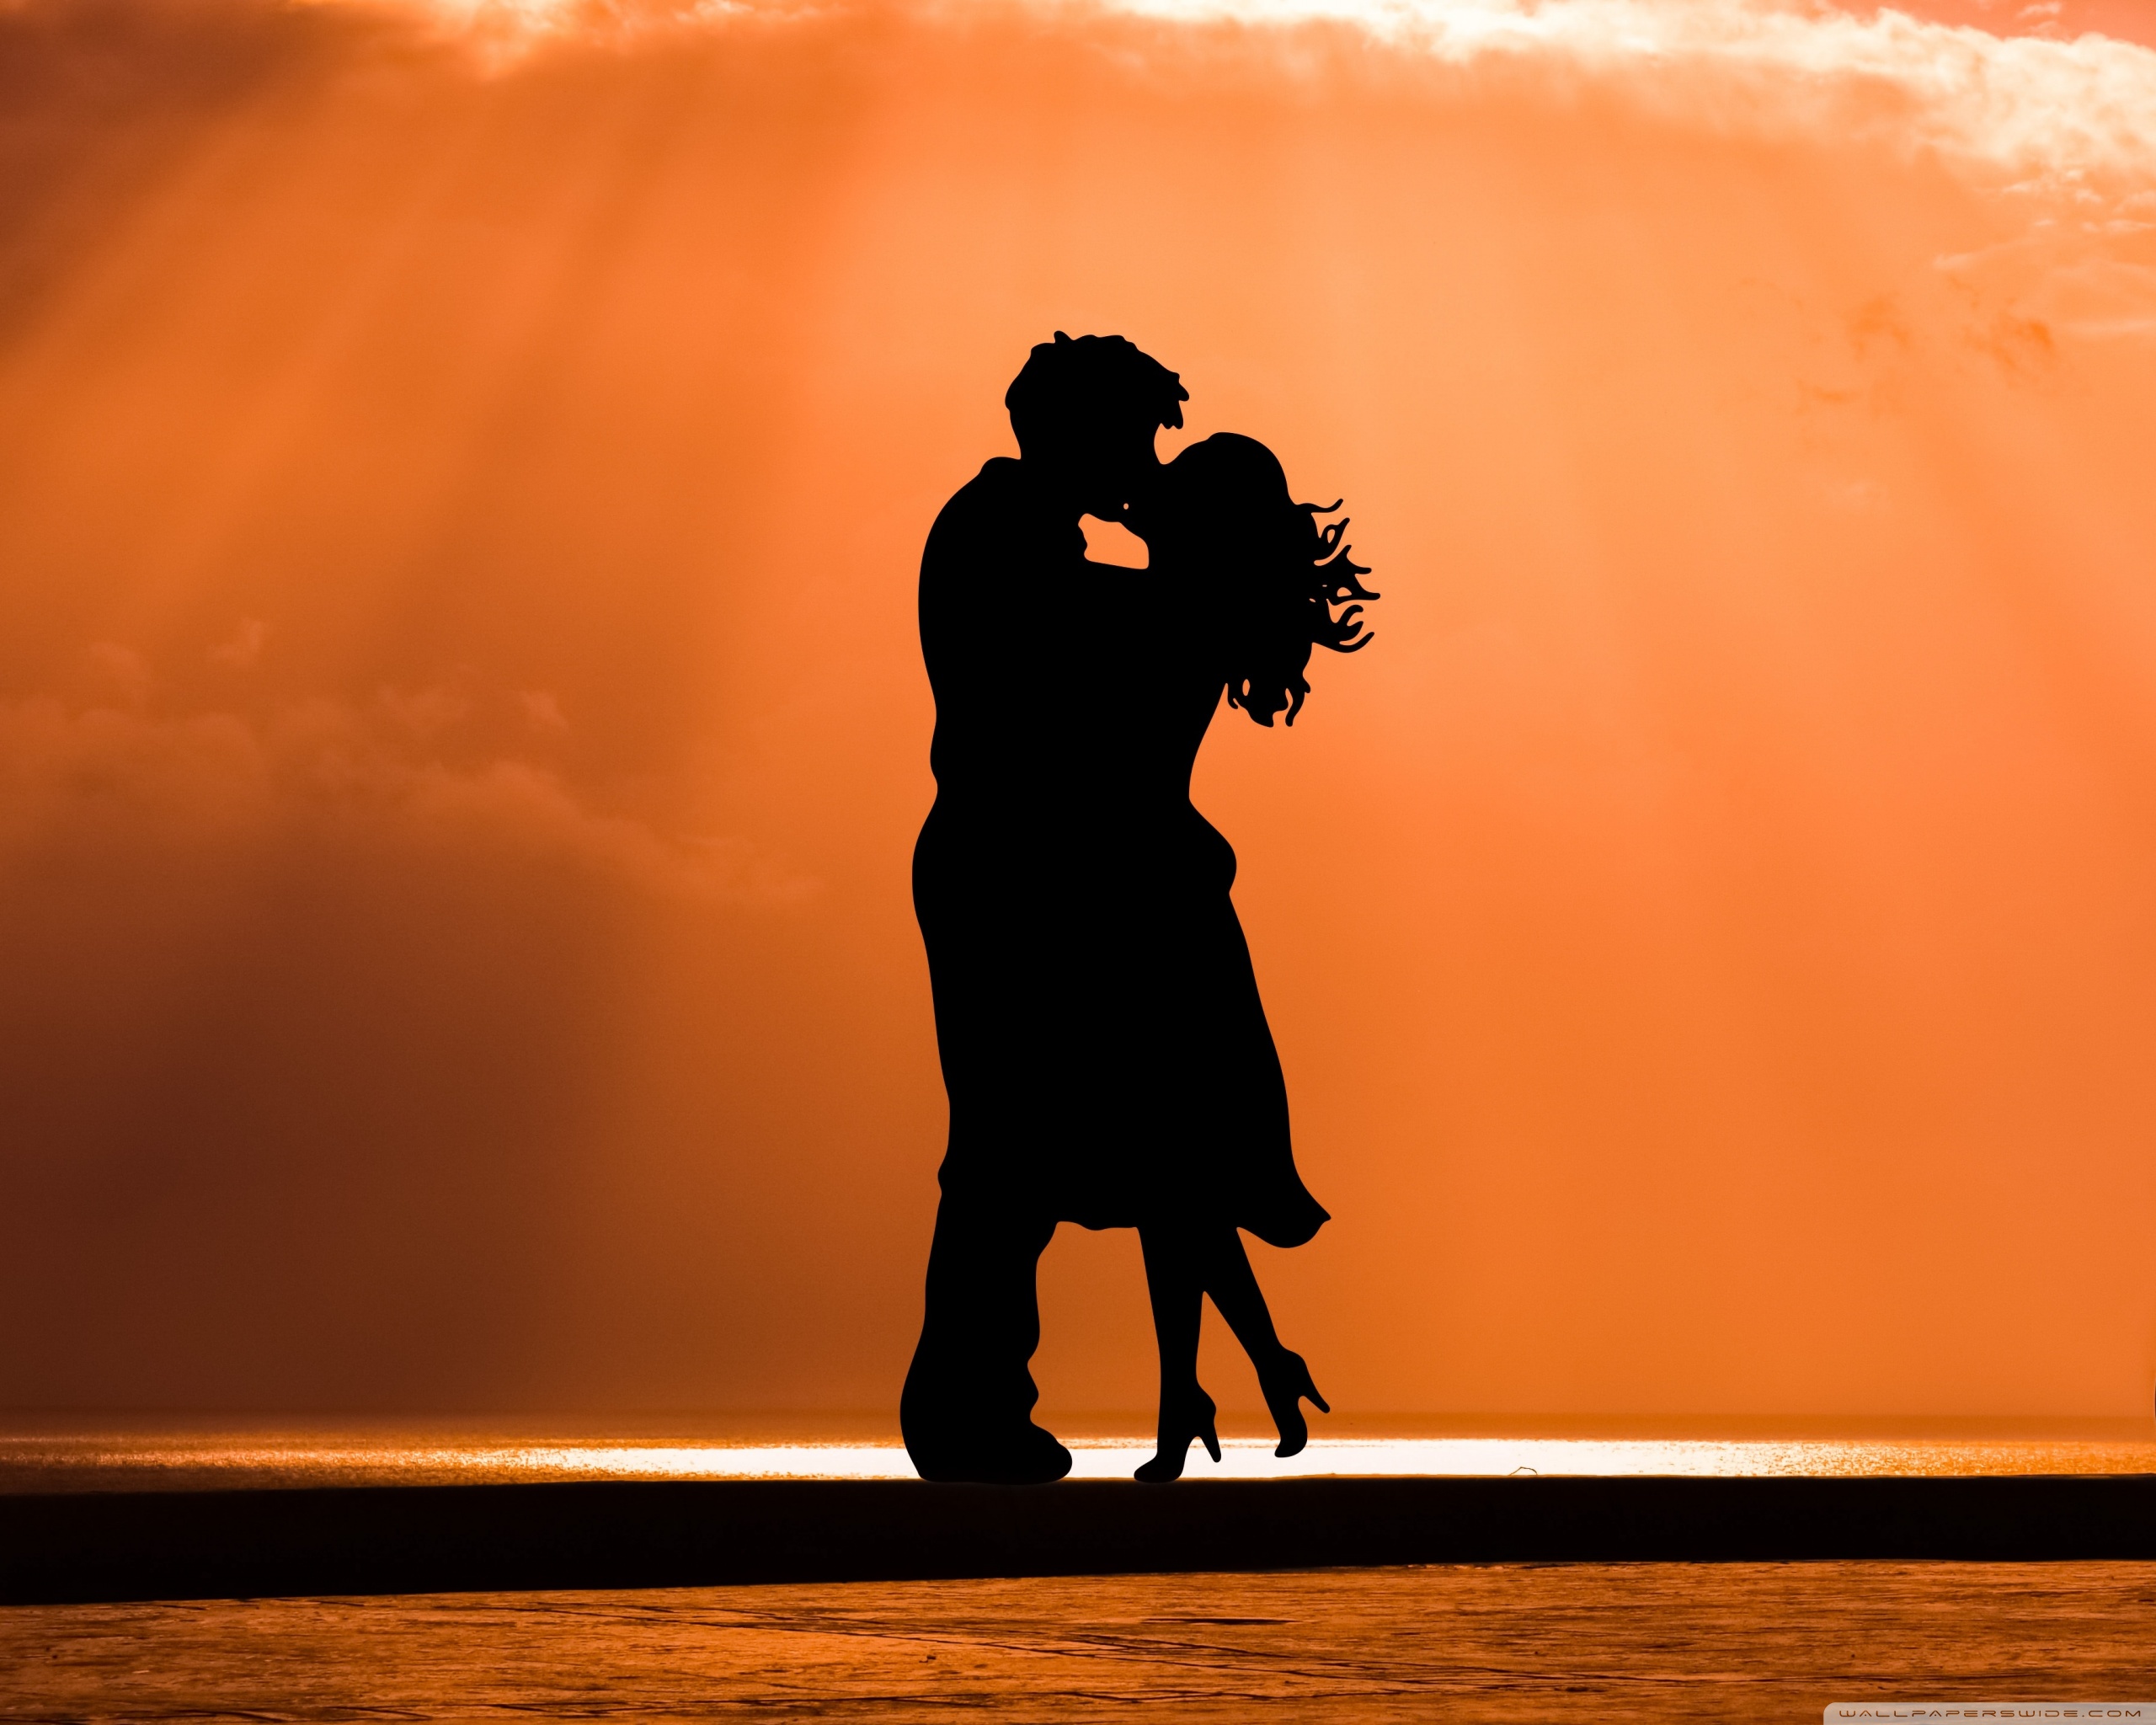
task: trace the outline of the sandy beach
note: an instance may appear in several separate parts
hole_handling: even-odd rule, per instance
[[[1812,1564],[1439,1567],[1232,1575],[16,1608],[0,1613],[0,1718],[11,1722],[467,1720],[488,1718],[1066,1720],[1133,1717],[1205,1720],[1406,1719],[1460,1722],[1800,1722],[1851,1697],[1993,1701],[2146,1690],[2156,1634],[2156,1564]]]

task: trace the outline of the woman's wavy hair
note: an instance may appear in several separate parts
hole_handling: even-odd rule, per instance
[[[1360,585],[1369,569],[1354,562],[1343,542],[1347,517],[1320,526],[1316,519],[1342,507],[1295,502],[1279,462],[1262,442],[1235,434],[1220,432],[1187,448],[1173,463],[1179,507],[1193,539],[1189,549],[1213,569],[1219,581],[1225,631],[1228,702],[1268,729],[1282,712],[1291,726],[1310,690],[1305,673],[1315,646],[1345,654],[1359,650],[1374,638],[1360,613],[1380,595]]]

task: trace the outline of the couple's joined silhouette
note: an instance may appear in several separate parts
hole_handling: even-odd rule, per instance
[[[1325,507],[1295,503],[1278,460],[1256,440],[1219,433],[1160,463],[1155,433],[1182,424],[1179,378],[1122,338],[1058,335],[1034,350],[1005,398],[1022,455],[992,460],[946,505],[930,533],[921,567],[919,627],[937,712],[931,760],[938,792],[915,851],[913,889],[929,960],[950,1123],[920,1339],[901,1397],[901,1429],[917,1471],[935,1481],[1045,1483],[1069,1471],[1070,1452],[1033,1421],[1038,1261],[1059,1222],[1139,1230],[1161,1363],[1158,1452],[1137,1477],[1174,1480],[1193,1439],[1219,1459],[1213,1405],[1196,1375],[1202,1302],[1209,1295],[1252,1360],[1288,1456],[1306,1441],[1302,1401],[1326,1408],[1302,1359],[1278,1340],[1238,1230],[1282,1247],[1306,1242],[1329,1217],[1296,1172],[1283,1079],[1232,901],[1235,852],[1190,803],[1192,767],[1223,694],[1261,725],[1300,709],[1312,646],[1348,651],[1364,644],[1360,576]],[[1081,517],[1126,524],[1150,550],[1143,571],[1089,562]]]

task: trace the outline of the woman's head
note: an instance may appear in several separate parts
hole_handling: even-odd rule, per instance
[[[1358,613],[1377,596],[1357,579],[1369,570],[1353,562],[1342,542],[1346,518],[1320,527],[1315,519],[1340,508],[1295,502],[1278,460],[1257,440],[1223,432],[1187,447],[1170,467],[1177,558],[1209,572],[1226,623],[1228,700],[1266,727],[1283,711],[1291,725],[1310,690],[1304,673],[1315,645],[1344,653],[1358,650],[1372,638]]]

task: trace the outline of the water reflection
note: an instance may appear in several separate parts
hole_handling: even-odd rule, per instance
[[[578,1438],[388,1431],[0,1432],[0,1490],[22,1492],[376,1484],[480,1483],[606,1479],[910,1479],[911,1467],[894,1439]],[[1195,1464],[1191,1477],[1271,1478],[1327,1476],[1438,1475],[1930,1476],[2156,1472],[2156,1441],[2146,1434],[2077,1438],[1948,1436],[1751,1438],[1452,1435],[1316,1439],[1294,1461],[1278,1461],[1264,1439],[1228,1439],[1222,1465]],[[1075,1438],[1074,1478],[1126,1478],[1152,1448],[1136,1437]]]

